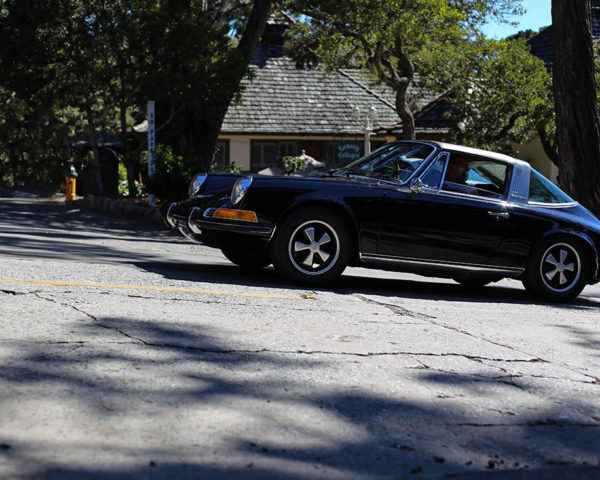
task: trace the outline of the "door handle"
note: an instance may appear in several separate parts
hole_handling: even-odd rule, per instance
[[[493,217],[497,220],[502,219],[507,219],[510,217],[510,213],[506,212],[502,212],[488,211],[488,215],[492,216]]]

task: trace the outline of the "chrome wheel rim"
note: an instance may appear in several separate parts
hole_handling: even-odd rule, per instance
[[[567,291],[573,287],[579,279],[581,274],[581,263],[579,255],[575,248],[568,244],[564,243],[559,243],[553,245],[544,252],[540,268],[540,275],[545,286],[554,292],[558,293]]]
[[[296,228],[290,238],[288,245],[288,255],[294,267],[299,271],[308,275],[320,275],[325,273],[331,269],[335,264],[339,256],[340,250],[340,244],[338,236],[336,232],[330,225],[325,222],[316,220],[312,220],[302,224]]]

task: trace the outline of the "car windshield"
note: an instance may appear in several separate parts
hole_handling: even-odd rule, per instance
[[[412,175],[434,151],[434,147],[426,144],[416,143],[393,143],[384,146],[346,166],[336,171],[334,175],[356,175],[383,179],[391,181],[403,183],[407,181]]]

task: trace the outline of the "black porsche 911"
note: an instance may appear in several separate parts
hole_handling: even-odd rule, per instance
[[[199,174],[191,181],[189,199],[169,206],[166,222],[190,239],[221,250],[230,261],[244,268],[262,268],[272,263],[276,271],[297,282],[318,285],[335,280],[348,265],[402,271],[451,278],[466,286],[477,287],[508,277],[521,279],[528,292],[539,298],[552,301],[567,301],[576,297],[586,285],[599,282],[600,221],[525,162],[500,154],[432,141],[398,141],[387,144],[368,155],[340,169],[319,177],[287,177],[252,174]]]

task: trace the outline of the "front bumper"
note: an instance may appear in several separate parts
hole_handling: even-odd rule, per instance
[[[257,241],[267,243],[272,237],[276,227],[271,224],[238,220],[213,218],[217,208],[203,208],[188,205],[182,202],[184,204],[171,204],[164,219],[170,227],[177,228],[187,239],[219,248],[233,241],[239,241],[241,237],[251,238]]]

